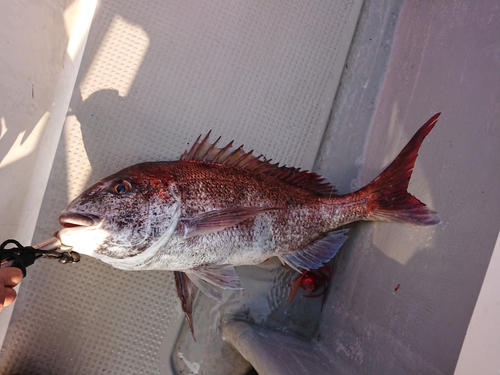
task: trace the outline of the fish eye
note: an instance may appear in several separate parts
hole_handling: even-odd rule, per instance
[[[111,191],[114,194],[119,195],[123,195],[127,193],[131,190],[132,186],[130,182],[125,180],[120,180],[122,181],[118,181],[112,186]]]

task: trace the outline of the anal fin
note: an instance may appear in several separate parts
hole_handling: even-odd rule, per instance
[[[297,271],[306,270],[317,269],[321,267],[335,256],[346,240],[349,229],[342,229],[327,233],[324,237],[318,240],[304,249],[300,251],[285,255],[279,256],[281,261]]]

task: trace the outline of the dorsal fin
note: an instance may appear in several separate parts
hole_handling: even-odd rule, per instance
[[[181,155],[180,160],[195,160],[216,163],[252,171],[260,173],[277,178],[292,185],[308,190],[324,196],[333,196],[336,191],[334,187],[321,176],[315,173],[293,167],[279,166],[279,163],[271,163],[271,160],[262,160],[262,155],[257,157],[253,155],[253,150],[245,152],[242,145],[233,151],[233,140],[223,148],[215,147],[220,137],[213,143],[209,143],[210,130],[200,142],[201,134],[197,139],[189,151],[186,151]]]

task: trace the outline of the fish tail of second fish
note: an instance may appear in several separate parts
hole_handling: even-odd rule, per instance
[[[370,183],[359,191],[360,194],[366,194],[368,205],[365,218],[368,220],[381,221],[401,222],[421,226],[432,226],[441,223],[441,220],[436,212],[430,209],[423,203],[407,191],[407,190],[419,149],[424,139],[432,129],[436,123],[440,113],[437,113],[428,120],[415,134],[391,164],[377,177]]]

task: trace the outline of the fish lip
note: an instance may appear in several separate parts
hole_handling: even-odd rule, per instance
[[[53,235],[58,238],[63,246],[71,248],[78,244],[82,240],[78,237],[90,231],[100,230],[102,226],[103,220],[101,217],[90,214],[81,214],[69,211],[64,211],[59,218],[60,223],[63,228]]]
[[[103,220],[98,216],[90,214],[85,214],[85,215],[77,213],[66,211],[61,214],[59,218],[59,223],[64,228],[87,227],[95,227],[99,225]]]

